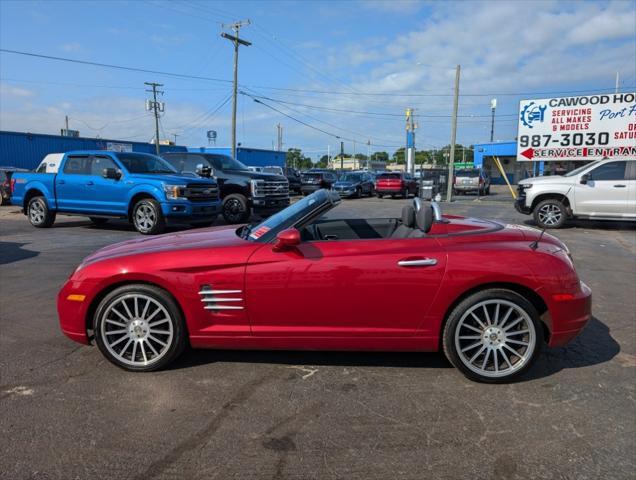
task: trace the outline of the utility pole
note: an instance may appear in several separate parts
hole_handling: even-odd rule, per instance
[[[618,93],[619,89],[619,73],[617,70],[616,74],[615,89],[615,93]]]
[[[232,157],[236,159],[236,122],[237,100],[238,68],[238,63],[239,45],[250,46],[251,42],[239,38],[239,32],[241,27],[250,25],[250,21],[249,19],[245,21],[239,21],[229,25],[222,25],[223,28],[230,28],[234,31],[235,35],[231,35],[225,32],[221,33],[221,37],[232,41],[234,48],[234,61],[233,84],[233,97],[232,120],[231,143],[232,153]]]
[[[352,166],[352,170],[355,170],[356,164],[356,141],[354,138],[353,143],[353,149]]]
[[[341,151],[340,155],[341,163],[341,171],[344,170],[344,143],[345,142],[341,141]]]
[[[282,144],[283,146],[282,137],[282,132],[283,130],[281,125],[279,124],[277,124],[277,151],[282,151]]]
[[[153,111],[155,119],[155,138],[156,154],[159,155],[160,153],[159,138],[159,114],[164,108],[157,100],[157,94],[163,94],[163,91],[158,91],[157,88],[163,86],[163,84],[152,82],[144,82],[145,85],[152,87],[152,90],[146,90],[146,92],[153,92],[153,99],[149,109],[148,101],[146,109]]]
[[[332,168],[330,153],[330,144],[328,144],[327,153],[327,168]]]
[[[491,101],[491,114],[492,112],[491,121],[491,128],[490,139],[490,143],[494,143],[494,131],[495,113],[497,105],[497,100],[498,99],[494,98]]]
[[[407,132],[405,156],[406,162],[406,171],[412,175],[414,175],[414,168],[415,146],[415,131],[417,128],[417,124],[414,123],[413,114],[413,109],[407,107],[406,112],[406,130]]]
[[[65,117],[65,125],[67,133],[68,136],[69,124],[69,120],[67,114]]]
[[[371,143],[370,138],[367,142],[367,160],[366,164],[367,170],[370,170],[371,154]]]
[[[451,132],[451,139],[448,172],[446,201],[451,202],[452,200],[452,194],[454,174],[454,160],[456,136],[457,125],[458,105],[459,91],[460,73],[461,67],[457,64],[456,71],[454,93],[454,99]]]
[[[174,133],[172,134],[174,137],[174,143],[176,146],[177,142],[177,137],[181,135]]]

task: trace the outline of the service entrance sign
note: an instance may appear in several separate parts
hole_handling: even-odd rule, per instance
[[[517,144],[517,161],[592,160],[601,159],[605,157],[612,158],[636,157],[636,93],[617,93],[586,96],[527,100],[521,100],[520,105]]]

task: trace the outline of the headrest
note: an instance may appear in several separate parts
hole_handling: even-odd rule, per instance
[[[402,210],[401,220],[403,225],[410,228],[413,228],[415,224],[415,211],[412,205],[405,205]]]
[[[433,211],[429,203],[424,203],[421,209],[417,212],[416,216],[416,220],[417,228],[425,233],[429,232],[432,226],[433,222]]]

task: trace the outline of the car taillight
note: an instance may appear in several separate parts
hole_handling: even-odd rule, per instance
[[[10,186],[11,193],[14,193],[16,180],[15,179],[11,179]]]
[[[484,180],[481,176],[479,179],[479,184],[483,184],[484,182]]]
[[[453,184],[457,184],[457,177],[454,177],[453,180]]]

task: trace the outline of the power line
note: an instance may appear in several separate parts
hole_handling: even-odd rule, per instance
[[[0,52],[32,57],[93,66],[161,75],[179,78],[226,83],[232,83],[232,80],[221,79],[212,77],[182,74],[177,73],[102,63],[34,53],[8,49],[0,48]],[[248,88],[248,87],[271,90],[318,94],[351,96],[410,97],[452,97],[453,93],[411,93],[407,94],[394,92],[350,92],[323,90],[304,89],[258,85],[240,84],[241,87]],[[552,95],[561,94],[571,94],[593,92],[613,92],[616,87],[590,88],[582,90],[564,90],[533,92],[499,92],[477,93],[462,93],[460,97],[518,96]],[[636,88],[632,86],[622,86],[629,89]]]

